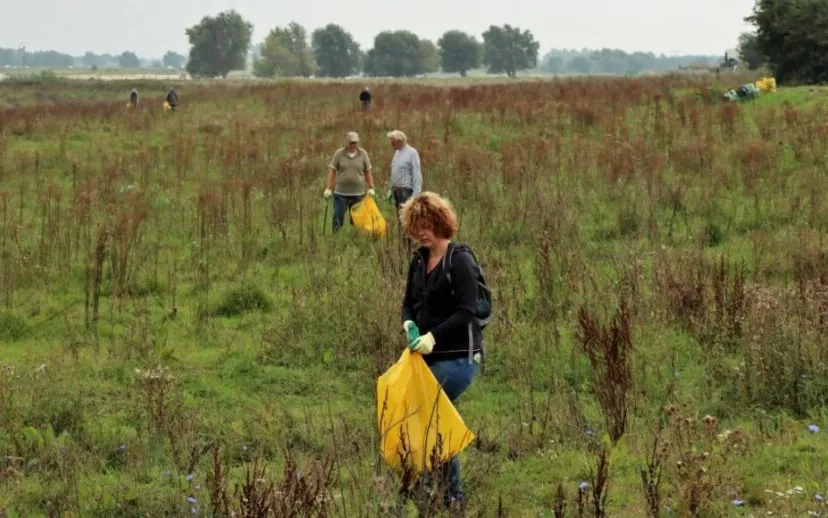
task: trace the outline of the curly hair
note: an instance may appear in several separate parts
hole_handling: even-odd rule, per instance
[[[405,202],[401,208],[400,219],[404,232],[408,235],[414,237],[417,232],[423,229],[431,229],[437,238],[450,239],[454,237],[459,228],[457,217],[453,207],[448,200],[432,192],[423,192]]]

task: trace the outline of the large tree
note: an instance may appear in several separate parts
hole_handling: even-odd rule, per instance
[[[475,37],[461,31],[453,30],[445,33],[438,41],[443,71],[451,73],[459,73],[462,77],[466,76],[468,71],[479,67],[481,63],[482,53],[482,47]]]
[[[205,17],[196,25],[186,30],[191,46],[187,67],[187,71],[193,76],[214,77],[218,76],[225,77],[231,71],[244,69],[246,65],[246,57],[252,39],[253,26],[242,18],[234,9],[220,13],[217,17]]]
[[[318,68],[318,75],[324,77],[346,77],[356,72],[359,68],[362,57],[359,44],[355,41],[352,35],[339,25],[329,24],[323,28],[316,29],[312,35],[312,44]]]
[[[171,67],[175,69],[180,69],[184,64],[186,60],[186,57],[178,53],[171,51],[165,53],[162,59],[162,65],[165,67]]]
[[[118,64],[120,68],[125,69],[129,69],[140,68],[141,64],[140,60],[134,52],[125,51],[118,56]]]
[[[441,66],[441,57],[436,45],[432,41],[425,39],[421,39],[419,42],[420,73],[434,73],[439,71]]]
[[[828,12],[825,0],[757,0],[755,4],[753,14],[745,19],[756,27],[756,49],[761,55],[766,56],[771,69],[779,82],[821,83],[828,81]]]
[[[518,28],[507,24],[500,27],[492,25],[483,35],[484,45],[484,63],[488,68],[488,73],[505,73],[510,77],[515,77],[520,70],[535,68],[537,64],[539,45],[530,31],[526,30],[522,31]]]
[[[286,27],[282,28],[278,27],[271,30],[260,50],[260,55],[254,64],[254,74],[259,77],[272,77],[276,76],[291,77],[309,77],[316,72],[316,63],[313,53],[308,44],[307,33],[305,29],[297,23],[293,22]]]
[[[423,68],[420,40],[415,34],[409,31],[401,30],[392,32],[388,31],[381,32],[375,37],[374,46],[366,55],[365,68],[365,74],[372,76],[384,76],[399,77],[414,76],[423,72]]]

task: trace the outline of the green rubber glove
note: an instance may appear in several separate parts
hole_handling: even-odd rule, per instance
[[[413,344],[420,335],[420,332],[416,324],[412,321],[408,320],[403,323],[403,329],[407,336],[409,347]]]

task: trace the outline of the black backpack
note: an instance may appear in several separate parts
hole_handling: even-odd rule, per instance
[[[477,306],[474,316],[475,321],[481,330],[485,328],[491,320],[492,316],[492,297],[491,290],[487,284],[481,268],[473,252],[467,245],[458,243],[450,243],[447,251],[443,258],[443,262],[442,266],[450,284],[453,283],[451,273],[451,259],[454,252],[461,248],[469,252],[473,259],[476,267],[478,279],[477,280],[478,285]],[[450,293],[455,294],[453,287]]]

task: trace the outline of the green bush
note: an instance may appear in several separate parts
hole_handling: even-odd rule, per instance
[[[0,341],[7,342],[13,342],[22,339],[28,331],[28,327],[25,321],[16,315],[8,312],[0,312]]]
[[[216,309],[215,314],[222,317],[231,317],[254,311],[268,312],[272,311],[274,307],[272,302],[268,296],[259,288],[252,286],[245,286],[228,292]]]

